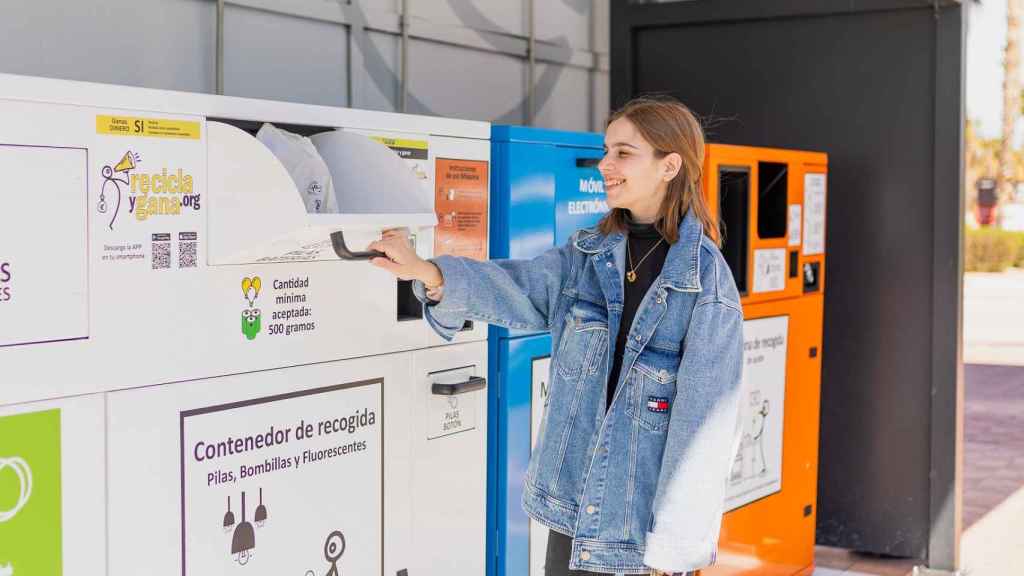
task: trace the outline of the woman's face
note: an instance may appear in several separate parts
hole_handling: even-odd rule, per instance
[[[653,222],[657,217],[668,183],[678,172],[680,161],[679,155],[674,153],[658,158],[652,145],[645,140],[632,122],[626,118],[619,118],[608,125],[605,135],[605,155],[597,166],[603,177],[609,207],[630,210],[634,219],[641,222]]]

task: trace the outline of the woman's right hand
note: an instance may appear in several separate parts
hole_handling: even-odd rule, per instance
[[[370,260],[371,264],[388,271],[403,280],[421,280],[428,289],[435,289],[443,285],[443,276],[437,266],[430,262],[422,259],[418,256],[409,241],[406,231],[398,229],[384,231],[381,239],[370,244],[367,250],[375,250],[385,253],[386,258],[377,257]]]

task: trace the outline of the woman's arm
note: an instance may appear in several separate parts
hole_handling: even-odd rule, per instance
[[[714,563],[724,503],[727,477],[737,448],[743,344],[743,315],[737,305],[713,298],[695,307],[684,343],[684,350],[677,377],[677,390],[671,410],[668,432],[654,504],[655,523],[651,533],[647,534],[644,564],[662,570],[676,572],[701,569]]]
[[[532,259],[483,261],[459,257],[443,256],[427,261],[417,256],[404,235],[388,233],[381,240],[370,244],[369,249],[384,252],[388,258],[375,258],[370,263],[390,271],[401,279],[414,280],[413,291],[425,305],[424,310],[427,321],[443,338],[450,339],[461,329],[466,320],[476,320],[506,327],[531,330],[548,330],[564,284],[570,272],[569,244],[559,248],[553,248]],[[428,290],[432,294],[442,294],[439,303],[427,299]]]

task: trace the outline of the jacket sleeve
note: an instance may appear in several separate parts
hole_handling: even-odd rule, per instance
[[[413,293],[424,305],[424,315],[429,325],[446,340],[451,340],[467,320],[476,320],[510,328],[533,330],[548,330],[564,284],[571,271],[570,242],[564,246],[551,249],[532,259],[513,259],[482,261],[462,257],[442,256],[430,260],[441,270],[444,280],[443,297],[439,303],[426,298],[424,285],[417,280],[413,285]]]
[[[714,563],[724,505],[727,476],[737,449],[740,429],[739,413],[742,363],[743,359],[742,312],[736,305],[717,300],[696,305],[684,343],[684,349],[677,377],[677,391],[671,410],[668,432],[654,504],[654,527],[647,535],[644,562],[647,566],[665,571],[682,572],[704,568]]]

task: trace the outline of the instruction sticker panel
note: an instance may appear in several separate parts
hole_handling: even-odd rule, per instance
[[[205,201],[204,190],[206,150],[203,140],[201,122],[186,118],[149,118],[107,114],[96,116],[96,139],[90,150],[91,195],[89,201],[89,211],[92,215],[94,243],[101,262],[108,266],[148,268],[159,274],[174,270],[197,268],[202,251],[204,218],[202,211]]]
[[[745,321],[744,326],[744,356],[742,372],[741,423],[743,427],[741,442],[730,472],[726,496],[726,510],[733,510],[781,490],[783,424],[788,336],[788,315]]]
[[[826,175],[821,173],[805,174],[804,193],[803,255],[823,254],[825,246],[826,191]]]
[[[753,292],[758,293],[762,292],[777,291],[785,289],[786,258],[786,249],[754,249],[754,269]]]
[[[381,574],[383,494],[382,453],[382,383],[381,379],[327,387],[188,411],[181,415],[182,454],[183,559],[185,575],[226,574],[275,575],[316,573]]]
[[[129,116],[97,115],[96,120],[96,129],[98,134],[180,139],[189,139],[198,140],[200,136],[200,123],[195,121],[150,118]]]
[[[438,219],[435,240],[435,255],[446,255],[463,256],[485,261],[487,254],[488,186],[488,162],[439,158],[436,162],[436,189],[435,208]]]
[[[789,204],[788,229],[788,246],[797,246],[800,244],[801,236],[801,218],[802,208],[800,204]]]

